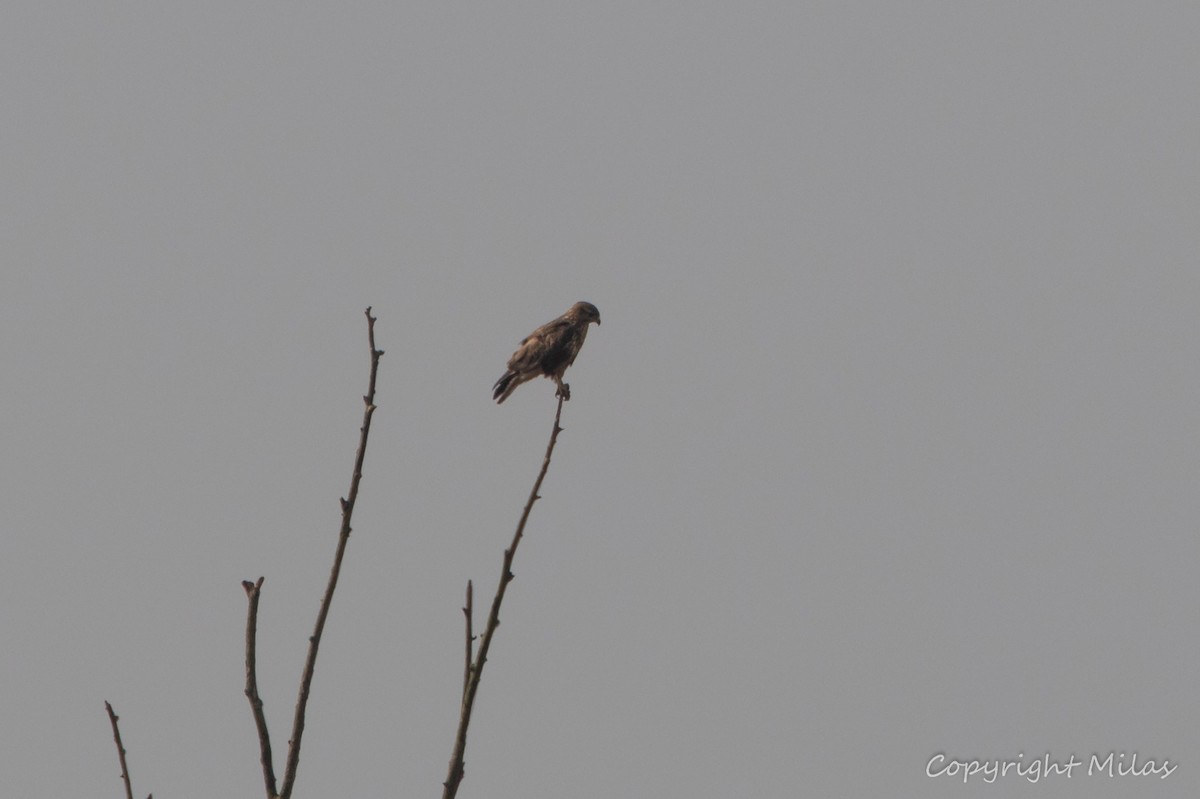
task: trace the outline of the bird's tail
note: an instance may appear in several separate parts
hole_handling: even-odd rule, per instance
[[[498,404],[503,402],[515,389],[519,383],[517,380],[518,376],[516,372],[509,370],[496,382],[493,388],[493,398]]]

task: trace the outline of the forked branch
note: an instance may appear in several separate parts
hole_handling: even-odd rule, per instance
[[[558,435],[562,431],[560,420],[565,396],[560,392],[554,423],[541,468],[525,505],[511,543],[504,553],[502,572],[482,636],[473,661],[470,654],[473,642],[471,619],[471,584],[468,582],[467,607],[463,608],[467,617],[466,636],[467,664],[465,668],[464,685],[459,723],[447,778],[444,784],[443,799],[454,799],[464,775],[465,766],[464,762],[467,732],[475,698],[494,634],[499,624],[499,613],[508,583],[514,578],[511,567],[534,503],[541,498],[538,492],[547,473]]]
[[[276,793],[269,736],[256,681],[256,617],[262,578],[255,583],[243,582],[249,602],[246,644],[247,694],[258,731],[265,787],[268,799],[290,799],[294,787],[305,723],[305,714],[314,673],[317,654],[351,530],[351,520],[360,485],[371,421],[376,407],[374,403],[378,365],[384,352],[376,348],[374,333],[375,319],[369,306],[366,310],[371,361],[368,390],[364,398],[364,415],[348,495],[341,500],[342,521],[330,577],[321,603],[313,633],[309,639],[309,646],[301,680],[281,789]]]

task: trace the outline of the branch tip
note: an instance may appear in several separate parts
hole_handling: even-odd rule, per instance
[[[121,775],[124,785],[127,799],[133,799],[131,781],[127,765],[126,752],[122,742],[118,722],[119,718],[116,714],[111,705],[106,699],[104,703],[109,717],[114,737],[114,741],[118,751],[119,762],[121,769]]]

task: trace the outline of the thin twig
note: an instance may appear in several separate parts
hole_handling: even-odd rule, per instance
[[[250,703],[259,738],[262,767],[267,799],[276,799],[276,779],[273,767],[273,758],[269,734],[263,707],[263,702],[258,692],[256,670],[256,638],[258,605],[264,577],[260,577],[254,584],[244,580],[242,584],[248,598],[248,612],[246,628],[246,684],[245,693]]]
[[[295,781],[305,721],[305,716],[319,645],[339,575],[344,554],[351,532],[351,519],[358,493],[372,416],[375,409],[374,400],[379,361],[384,352],[376,348],[374,333],[375,319],[369,306],[365,312],[368,322],[368,332],[371,360],[368,392],[364,397],[364,413],[359,445],[356,455],[349,491],[346,497],[341,500],[342,522],[328,585],[321,603],[313,633],[309,640],[309,646],[298,695],[280,799],[290,799]]]
[[[507,586],[514,576],[511,569],[516,550],[522,538],[527,521],[535,501],[541,498],[538,492],[547,473],[558,435],[562,430],[559,424],[565,396],[560,393],[553,427],[540,471],[531,491],[510,545],[504,552],[502,573],[473,664],[469,668],[469,676],[463,693],[460,719],[447,778],[444,784],[443,799],[454,799],[464,774],[464,759],[467,733],[474,701],[488,653],[495,631],[499,624],[499,612]]]
[[[463,691],[464,698],[469,685],[473,655],[473,644],[474,640],[473,629],[473,584],[469,579],[466,594],[466,603],[463,609],[465,617],[465,657]]]
[[[114,739],[118,752],[121,769],[121,776],[124,783],[126,795],[126,799],[133,799],[130,775],[127,766],[126,755],[126,751],[123,746],[119,729],[118,722],[119,717],[115,713],[110,703],[105,700],[105,705],[110,721],[113,732]]]

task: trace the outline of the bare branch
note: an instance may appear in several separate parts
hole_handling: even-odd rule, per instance
[[[126,795],[126,799],[133,799],[131,783],[126,758],[126,751],[123,746],[120,734],[118,723],[119,718],[115,713],[110,703],[105,700],[105,705],[110,721],[113,732],[114,739],[118,752],[121,769],[121,776],[124,783]]]
[[[244,580],[242,584],[248,598],[248,613],[246,627],[246,684],[245,693],[250,703],[259,738],[262,766],[267,799],[276,799],[276,779],[273,767],[272,749],[261,697],[258,692],[256,670],[256,646],[257,614],[261,588],[265,578],[261,577],[254,583]]]
[[[321,603],[313,633],[309,640],[309,647],[303,672],[296,706],[286,765],[279,799],[290,799],[294,787],[305,720],[306,707],[310,692],[318,650],[332,599],[337,583],[344,554],[351,532],[351,519],[358,493],[372,417],[375,410],[374,399],[379,361],[384,352],[376,348],[374,333],[375,319],[369,306],[365,312],[368,323],[368,333],[371,361],[368,392],[364,397],[364,413],[359,445],[356,455],[349,491],[346,497],[341,500],[342,522],[329,581]]]
[[[562,430],[560,422],[565,393],[560,392],[553,426],[541,469],[535,481],[509,547],[504,553],[502,573],[473,664],[468,667],[469,676],[465,685],[458,728],[447,778],[444,784],[443,799],[454,799],[464,774],[465,766],[464,760],[467,733],[474,701],[495,630],[499,625],[499,612],[508,583],[514,578],[511,569],[516,550],[522,538],[525,527],[535,501],[541,498],[538,492],[547,473],[558,435]]]

